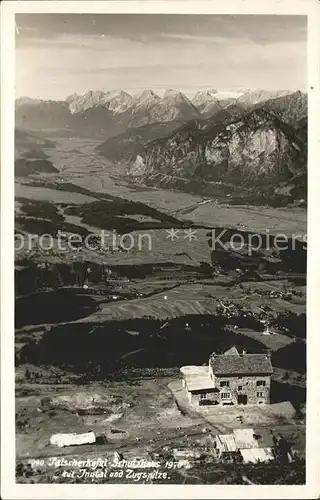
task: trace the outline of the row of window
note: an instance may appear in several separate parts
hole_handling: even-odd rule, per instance
[[[228,381],[221,381],[220,383],[220,387],[228,387],[230,386],[230,382]],[[259,380],[256,382],[256,386],[264,386],[266,385],[266,381],[264,380]],[[242,389],[242,386],[239,386],[238,385],[238,390],[243,390]],[[241,387],[241,389],[239,388]]]
[[[229,393],[221,393],[221,398],[224,399],[229,399],[231,398],[231,394]]]
[[[229,393],[221,393],[221,398],[224,399],[229,399],[231,398],[231,394]],[[263,392],[257,392],[257,397],[262,397],[264,396]],[[206,395],[205,394],[201,394],[201,399],[205,399],[206,397]],[[203,396],[205,397],[202,397]]]
[[[229,393],[221,393],[221,399],[229,399],[231,398],[231,394]],[[201,395],[200,393],[200,399],[205,399],[207,398],[207,394],[206,393],[202,393]],[[257,392],[257,397],[262,397],[264,396],[263,392]]]

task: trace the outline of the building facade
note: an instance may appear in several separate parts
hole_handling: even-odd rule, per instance
[[[217,355],[214,352],[210,357],[208,366],[200,367],[183,367],[180,369],[183,375],[183,385],[186,389],[189,401],[200,405],[209,404],[234,405],[270,404],[271,376],[273,371],[270,356],[267,354],[248,354],[244,352],[241,355],[236,348],[233,347],[223,354]]]

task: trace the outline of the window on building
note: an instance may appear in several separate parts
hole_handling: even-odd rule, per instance
[[[201,393],[200,395],[200,399],[206,399],[207,398],[207,394],[205,393]]]
[[[229,387],[229,381],[221,381],[220,384],[221,387]]]
[[[257,397],[263,397],[263,392],[257,392]]]
[[[231,395],[230,393],[221,393],[221,398],[224,399],[230,399]]]
[[[266,381],[264,380],[258,380],[256,383],[257,386],[264,386],[266,385]]]
[[[242,391],[243,390],[243,386],[241,385],[239,385],[238,388],[239,391]]]

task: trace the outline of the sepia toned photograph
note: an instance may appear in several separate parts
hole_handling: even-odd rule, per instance
[[[308,15],[175,13],[19,13],[15,14],[14,191],[14,248],[15,480],[17,484],[144,485],[306,485],[306,326],[308,159]]]

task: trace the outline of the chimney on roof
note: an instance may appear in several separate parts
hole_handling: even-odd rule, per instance
[[[266,358],[271,360],[271,351],[267,351],[266,356]]]

